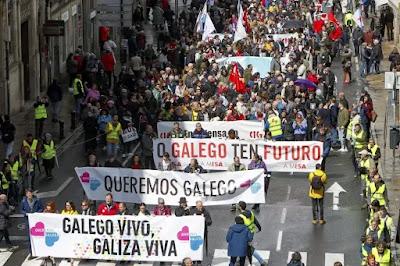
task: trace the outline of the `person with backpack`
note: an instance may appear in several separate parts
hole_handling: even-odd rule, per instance
[[[293,253],[290,261],[287,265],[288,266],[304,266],[304,263],[301,262],[302,258],[300,252],[297,252],[297,251]]]
[[[310,184],[309,193],[309,197],[311,198],[312,202],[313,219],[311,223],[316,224],[319,222],[319,224],[325,224],[323,208],[323,202],[325,187],[327,183],[327,177],[326,173],[322,169],[321,163],[316,165],[316,170],[312,172],[308,175],[308,180]]]

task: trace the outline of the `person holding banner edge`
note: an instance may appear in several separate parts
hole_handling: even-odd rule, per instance
[[[232,172],[237,171],[246,171],[247,169],[245,165],[240,162],[240,158],[239,156],[235,156],[234,158],[234,162],[228,167],[228,171]],[[231,210],[232,212],[236,211],[236,204],[232,204]]]
[[[248,167],[248,170],[259,169],[264,169],[265,178],[264,185],[264,190],[265,194],[267,193],[269,185],[271,174],[268,172],[267,167],[261,156],[255,153],[251,162]],[[253,204],[255,205],[251,208],[255,211],[258,212],[260,211],[259,204]]]

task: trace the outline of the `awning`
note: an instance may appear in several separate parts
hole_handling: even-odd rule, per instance
[[[380,7],[380,6],[388,4],[388,0],[375,0],[376,6],[376,7]]]

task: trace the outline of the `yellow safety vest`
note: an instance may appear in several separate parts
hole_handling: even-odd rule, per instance
[[[31,152],[32,157],[35,159],[37,159],[37,155],[36,152],[38,141],[37,139],[33,139],[31,146],[26,140],[23,140],[23,146],[29,147],[29,148]]]
[[[255,216],[254,218],[254,214],[252,211],[251,214],[250,218],[247,218],[244,214],[240,214],[239,217],[241,217],[243,219],[244,223],[247,227],[251,233],[255,233],[256,231],[256,225],[254,224]]]
[[[18,181],[20,178],[19,171],[20,165],[19,161],[17,161],[13,163],[11,167],[11,176],[14,181]]]
[[[1,178],[1,186],[3,190],[7,190],[9,187],[9,183],[5,176],[3,172],[0,172]]]
[[[379,254],[377,249],[376,247],[372,249],[372,255],[374,255],[376,262],[379,263],[380,266],[390,266],[391,260],[391,252],[390,250],[386,248],[383,254]]]
[[[107,132],[108,132],[106,137],[107,141],[119,143],[119,137],[121,130],[121,124],[118,122],[117,126],[113,127],[115,126],[111,123],[113,122],[109,122],[107,125]]]
[[[364,247],[366,245],[362,244],[361,249],[362,255],[365,259],[369,254]]]
[[[380,220],[380,227],[382,228],[386,228],[388,230],[389,234],[391,234],[391,230],[393,226],[393,219],[389,216],[387,215],[385,218],[381,219]]]
[[[368,148],[371,152],[372,156],[375,156],[377,151],[379,147],[376,143],[372,148],[370,144],[368,144]]]
[[[73,96],[79,95],[78,84],[79,82],[81,89],[83,89],[83,85],[81,80],[77,78],[75,78],[73,84]]]
[[[46,104],[39,104],[35,109],[35,119],[43,119],[47,118],[47,111],[45,105]]]
[[[269,127],[269,131],[270,131],[272,137],[278,136],[283,134],[281,124],[281,119],[277,116],[273,116],[268,118]]]
[[[56,151],[55,146],[53,141],[51,141],[50,144],[43,144],[44,150],[41,157],[42,157],[42,159],[48,160],[54,158],[56,154]]]
[[[370,159],[368,158],[365,160],[360,160],[360,168],[363,167],[368,169],[369,171],[371,167],[370,163]],[[369,181],[368,175],[370,174],[361,174],[361,180],[365,181],[368,185]]]
[[[365,135],[363,130],[360,130],[359,134],[354,132],[353,137],[354,143],[355,141],[354,148],[360,150],[364,148],[365,148],[366,144]]]
[[[354,22],[353,21],[353,14],[351,13],[346,13],[344,19],[344,24],[347,26],[353,26]],[[349,22],[351,23],[348,23]]]
[[[378,199],[380,206],[385,206],[386,204],[386,202],[384,198],[384,193],[387,185],[383,184],[377,189],[376,190],[376,186],[374,182],[371,182],[369,185],[371,196],[371,202]]]

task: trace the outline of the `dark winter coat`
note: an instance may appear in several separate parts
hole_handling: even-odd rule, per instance
[[[10,211],[9,206],[7,203],[4,203],[0,204],[0,230],[3,230],[7,228],[9,223],[9,216],[11,213],[11,209]]]
[[[226,236],[226,240],[228,243],[228,256],[233,257],[245,257],[247,254],[247,250],[248,242],[249,242],[253,239],[253,235],[244,224],[235,224],[231,226],[230,227]]]

